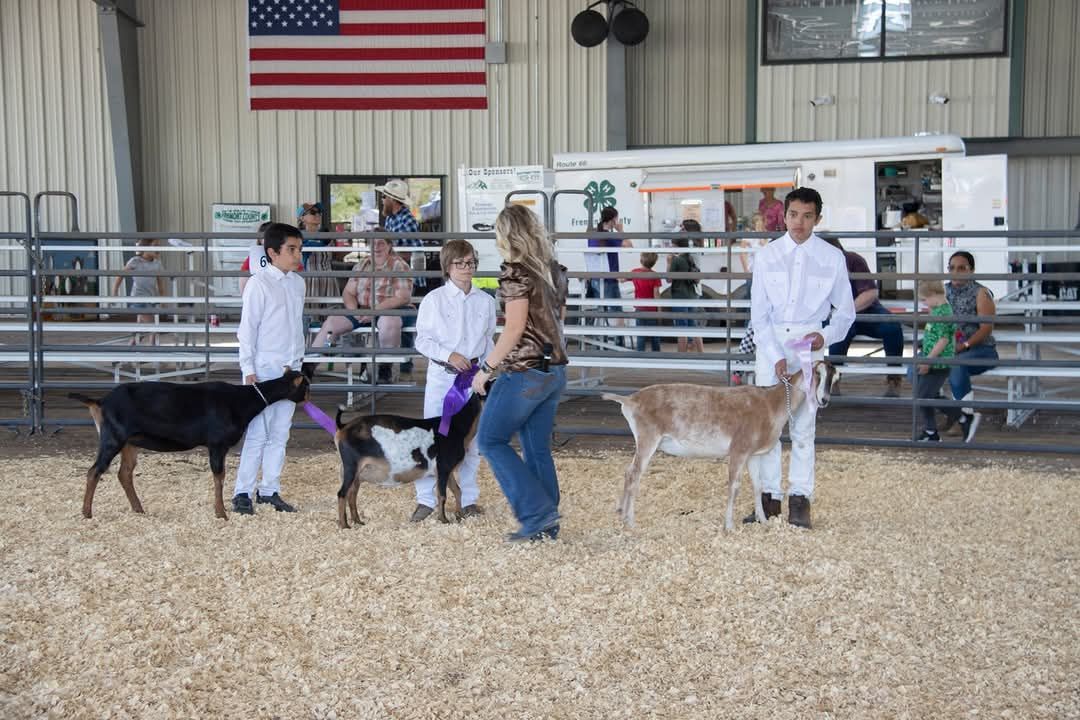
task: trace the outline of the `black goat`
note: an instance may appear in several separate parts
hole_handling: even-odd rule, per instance
[[[357,417],[342,423],[343,410],[337,412],[336,423],[338,428],[335,438],[342,464],[342,484],[338,492],[338,524],[340,528],[349,528],[345,508],[347,499],[353,523],[362,524],[356,505],[356,497],[361,479],[383,485],[413,482],[426,474],[434,461],[437,479],[438,517],[441,522],[449,522],[445,510],[447,487],[452,489],[457,499],[460,513],[461,499],[460,488],[454,475],[465,456],[466,450],[476,433],[482,407],[481,398],[475,393],[463,408],[451,418],[447,437],[437,433],[441,418],[418,419],[392,415],[374,415]]]
[[[215,515],[227,519],[222,496],[226,454],[242,437],[249,423],[267,406],[284,399],[301,402],[308,398],[309,380],[304,374],[287,368],[281,378],[244,386],[218,382],[189,383],[145,382],[124,384],[115,388],[99,401],[78,393],[70,393],[69,397],[87,404],[99,434],[98,456],[88,471],[82,513],[85,518],[91,518],[92,503],[97,484],[117,454],[122,455],[118,477],[134,513],[144,512],[134,487],[133,478],[138,448],[164,452],[184,451],[201,446],[207,446],[215,491]]]

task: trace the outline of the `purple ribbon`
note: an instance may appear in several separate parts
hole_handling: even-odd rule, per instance
[[[319,408],[309,401],[306,401],[303,405],[305,412],[318,424],[332,436],[336,434],[336,426],[335,421],[326,414]]]
[[[438,428],[438,433],[444,436],[448,435],[450,424],[452,417],[464,407],[469,402],[472,380],[479,370],[479,365],[473,364],[470,370],[457,373],[453,384],[444,397],[441,421]]]

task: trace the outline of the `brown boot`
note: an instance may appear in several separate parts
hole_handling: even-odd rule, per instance
[[[810,500],[803,496],[793,495],[789,497],[789,516],[788,523],[794,526],[807,529],[811,529],[811,517]]]
[[[774,499],[770,493],[762,493],[761,498],[766,521],[781,514],[781,501]],[[757,522],[756,509],[750,512],[743,520],[744,525]]]

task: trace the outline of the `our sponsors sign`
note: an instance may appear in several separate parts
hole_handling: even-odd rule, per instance
[[[463,205],[461,230],[465,232],[488,232],[493,229],[495,218],[505,205],[507,192],[527,190],[537,191],[537,195],[522,195],[511,201],[528,206],[542,218],[543,214],[543,203],[538,194],[544,190],[544,173],[542,165],[477,168],[464,168],[459,171],[459,185],[462,189]]]

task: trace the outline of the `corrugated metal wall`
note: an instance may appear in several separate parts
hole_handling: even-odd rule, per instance
[[[1027,0],[1023,109],[1023,134],[1028,137],[1080,136],[1080,4],[1074,0]],[[1010,157],[1009,181],[1011,226],[1021,229],[1058,229],[1075,227],[1080,219],[1080,156],[1063,157]]]
[[[1065,229],[1075,227],[1080,219],[1080,156],[1065,157],[1009,157],[1009,199],[1010,227],[1014,229]]]
[[[572,0],[490,0],[489,37],[499,37],[499,10],[510,63],[489,68],[490,112],[310,113],[247,112],[244,88],[244,0],[140,0],[137,12],[148,25],[140,32],[147,229],[195,230],[207,228],[209,204],[215,201],[271,201],[281,212],[315,195],[315,174],[346,172],[446,173],[452,181],[459,164],[549,163],[553,151],[604,149],[604,47],[587,50],[574,46],[567,28],[584,3]],[[84,229],[115,230],[116,198],[95,5],[87,0],[0,0],[0,187],[19,190],[68,189],[80,197]],[[942,129],[971,136],[1006,135],[1008,59],[759,68],[759,140],[859,137]],[[632,144],[683,144],[743,142],[746,8],[745,0],[648,0],[641,4],[653,23],[649,40],[628,52],[629,133]],[[1071,0],[1027,0],[1024,127],[1026,136],[1080,134],[1080,4]],[[1078,158],[1013,158],[1010,183],[1013,227],[1072,227],[1080,185]],[[807,100],[815,94],[837,94],[839,105],[811,111]],[[928,106],[923,99],[931,91],[950,92],[949,106]],[[22,227],[6,203],[0,203],[0,227]],[[45,222],[55,229],[65,220],[58,204],[51,204]]]
[[[604,96],[605,56],[601,47],[589,51],[575,45],[568,34],[572,16],[582,9],[579,0],[488,0],[488,39],[498,39],[500,7],[509,63],[489,66],[490,111],[344,112],[251,112],[246,109],[246,3],[242,0],[139,0],[138,15],[146,23],[140,49],[142,79],[146,221],[148,229],[199,230],[209,227],[209,208],[212,202],[272,202],[276,218],[289,219],[298,203],[316,197],[316,175],[345,173],[446,174],[456,195],[456,170],[460,165],[549,164],[553,152],[604,149],[606,118]],[[447,200],[442,207],[452,215],[456,206]]]
[[[920,132],[947,132],[969,137],[995,137],[1008,135],[1009,58],[898,62],[873,62],[762,66],[758,70],[757,140],[761,142],[798,140],[827,140],[910,135]],[[812,97],[834,95],[837,104],[813,108],[809,103]],[[932,105],[927,102],[929,94],[941,92],[950,96],[950,102],[945,105]]]
[[[80,198],[82,229],[106,231],[116,226],[115,176],[111,161],[112,153],[100,52],[96,5],[85,0],[0,0],[0,148],[0,189],[26,192],[32,196],[42,190],[69,190]],[[48,201],[42,222],[48,230],[66,230],[67,215],[60,201]],[[14,202],[0,202],[0,228],[22,231],[24,223]]]
[[[691,145],[741,143],[746,142],[746,0],[651,0],[636,3],[650,19],[650,34],[641,45],[627,50],[628,142],[631,146],[654,145]]]
[[[1080,136],[1080,3],[1075,0],[1027,0],[1023,127],[1023,134],[1028,137],[1049,136]]]

